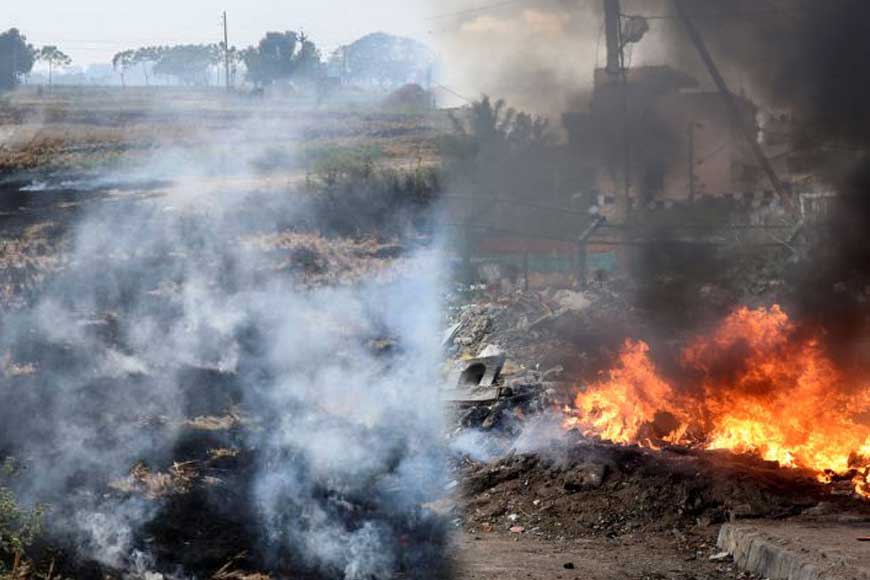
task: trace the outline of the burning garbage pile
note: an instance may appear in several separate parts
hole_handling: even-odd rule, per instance
[[[612,443],[658,448],[672,445],[751,454],[784,467],[805,470],[824,482],[850,481],[858,495],[870,498],[870,431],[868,425],[870,394],[865,379],[851,376],[837,367],[823,349],[824,335],[804,332],[779,306],[752,310],[745,307],[735,310],[710,334],[694,338],[682,350],[673,370],[667,374],[657,368],[650,345],[642,341],[627,340],[614,367],[578,393],[573,405],[565,406],[563,426]]]
[[[693,555],[718,523],[743,518],[824,518],[843,513],[866,514],[868,483],[868,401],[866,385],[826,351],[825,333],[810,333],[779,307],[737,308],[705,334],[693,333],[678,344],[657,340],[642,323],[633,328],[648,341],[614,338],[614,331],[625,333],[631,324],[603,325],[594,311],[610,312],[616,298],[593,288],[587,307],[570,315],[572,333],[554,323],[526,330],[525,346],[513,318],[535,305],[547,306],[552,299],[550,290],[498,297],[498,306],[482,298],[464,309],[453,342],[460,362],[490,366],[494,346],[469,351],[464,344],[509,345],[500,355],[501,373],[490,386],[471,389],[465,400],[457,402],[456,425],[450,437],[462,524],[468,533],[528,534],[545,540],[603,536],[629,544],[667,538]],[[546,345],[552,353],[567,353],[560,367],[534,363],[535,344]],[[599,377],[583,386],[569,382],[571,377]],[[486,392],[500,395],[481,401],[472,396]],[[635,315],[622,311],[626,323]]]

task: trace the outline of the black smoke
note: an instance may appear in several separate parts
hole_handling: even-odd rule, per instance
[[[732,0],[726,3],[715,0],[695,0],[683,3],[724,73],[734,85],[736,78],[752,92],[751,96],[766,107],[787,111],[797,123],[791,145],[793,151],[811,152],[816,163],[817,189],[832,189],[838,195],[821,223],[806,227],[804,238],[810,249],[789,273],[794,307],[806,323],[824,329],[834,352],[842,358],[852,351],[850,345],[869,330],[867,304],[870,299],[870,250],[866,239],[870,230],[870,116],[866,113],[870,97],[870,35],[866,33],[870,15],[870,3],[860,0]],[[678,19],[674,18],[669,38],[675,60],[708,79],[695,50]],[[793,191],[796,210],[799,191]],[[677,12],[671,4],[670,13],[675,17]]]

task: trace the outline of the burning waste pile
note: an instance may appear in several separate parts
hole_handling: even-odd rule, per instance
[[[451,442],[456,457],[452,465],[462,488],[458,499],[467,532],[529,533],[545,539],[589,536],[628,537],[638,531],[672,534],[691,551],[697,531],[732,518],[826,517],[827,513],[866,513],[870,467],[870,404],[865,371],[830,354],[837,343],[824,327],[791,319],[783,307],[736,307],[720,321],[676,334],[680,340],[663,341],[644,319],[644,310],[613,306],[630,302],[630,293],[593,287],[583,291],[532,290],[505,295],[481,293],[458,311],[449,344],[461,370],[484,364],[498,370],[492,384],[474,386],[462,397],[449,393],[456,410]],[[624,339],[634,331],[645,340]]]
[[[59,573],[77,577],[188,578],[268,569],[295,577],[365,579],[430,573],[443,562],[444,525],[441,518],[423,506],[442,497],[446,487],[438,396],[439,258],[435,250],[422,249],[389,265],[379,258],[375,274],[332,285],[307,285],[297,269],[284,267],[296,249],[276,245],[272,256],[261,248],[271,234],[294,223],[318,223],[305,204],[284,202],[277,208],[270,201],[192,181],[163,197],[98,204],[73,229],[63,267],[24,305],[2,312],[0,343],[3,403],[0,407],[0,458],[15,458],[15,470],[0,480],[25,505],[43,505],[44,539],[28,555]]]
[[[870,498],[870,438],[865,419],[870,410],[870,391],[865,378],[844,375],[824,353],[820,336],[801,336],[797,327],[779,306],[752,310],[740,307],[709,335],[696,338],[682,350],[676,376],[666,377],[656,369],[647,343],[627,339],[616,367],[578,394],[573,406],[565,406],[564,426],[607,441],[657,448],[667,445],[695,446],[752,454],[782,466],[812,471],[821,481],[850,480],[857,494]]]
[[[827,355],[823,347],[824,334],[809,334],[777,307],[735,310],[708,333],[686,340],[671,359],[674,344],[628,340],[608,357],[609,347],[590,343],[588,333],[580,332],[587,355],[564,359],[564,367],[540,366],[491,346],[502,338],[509,343],[513,334],[503,335],[504,313],[498,310],[487,325],[480,321],[487,309],[480,304],[468,309],[456,341],[481,334],[488,348],[470,360],[460,353],[459,369],[483,363],[504,372],[490,387],[474,387],[463,400],[450,393],[456,416],[450,436],[452,471],[458,486],[455,516],[468,534],[525,534],[544,540],[607,538],[620,543],[651,548],[661,541],[697,557],[724,521],[765,518],[824,522],[836,517],[866,518],[868,512],[868,401],[866,386]],[[560,346],[554,352],[565,353],[572,344],[554,328],[539,331],[531,341]],[[572,377],[596,375],[576,370],[601,358],[597,381],[575,382]],[[526,306],[543,293],[527,292],[519,302]],[[589,292],[591,310],[601,297]],[[522,357],[533,351],[513,344]]]

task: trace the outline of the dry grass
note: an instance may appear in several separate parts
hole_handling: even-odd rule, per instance
[[[230,414],[222,417],[199,417],[185,421],[183,425],[188,428],[199,431],[227,431],[239,427],[243,425],[242,418],[236,415]]]
[[[15,377],[32,375],[36,373],[36,368],[32,363],[20,364],[16,363],[12,358],[11,353],[8,352],[0,358],[0,377]]]
[[[181,463],[174,463],[166,472],[152,471],[143,463],[136,464],[126,478],[110,483],[109,487],[117,492],[141,495],[151,500],[188,493],[201,474],[201,466],[199,462],[192,461]]]
[[[331,110],[283,99],[255,100],[238,97],[230,98],[220,92],[164,88],[159,89],[81,88],[60,88],[50,94],[24,88],[0,100],[0,173],[48,168],[63,169],[82,169],[103,166],[135,159],[140,152],[163,146],[195,147],[202,144],[204,134],[246,128],[245,138],[254,142],[262,137],[258,128],[280,127],[288,142],[346,147],[378,145],[389,156],[404,164],[417,163],[428,165],[437,164],[439,139],[449,126],[447,116],[439,113],[426,116],[382,113],[376,110]]]
[[[316,233],[288,232],[255,236],[243,240],[243,244],[269,254],[273,270],[298,273],[304,282],[311,285],[346,285],[365,279],[374,279],[386,273],[400,258],[403,249],[395,243],[383,243],[371,238],[360,240],[345,238],[327,238]]]
[[[54,222],[44,222],[28,226],[20,236],[0,238],[0,306],[11,307],[18,305],[26,294],[40,287],[50,275],[63,268],[65,264],[64,241],[57,235],[58,225]]]

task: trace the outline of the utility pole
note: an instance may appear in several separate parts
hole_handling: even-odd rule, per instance
[[[620,0],[603,0],[604,6],[606,39],[607,47],[607,72],[615,81],[618,74],[621,85],[622,115],[623,126],[624,188],[625,207],[626,215],[630,212],[631,202],[630,198],[631,182],[631,134],[629,122],[629,103],[627,71],[625,66],[624,51],[621,22],[621,7]]]
[[[605,26],[607,50],[607,65],[606,69],[609,74],[614,75],[619,74],[621,69],[620,46],[620,4],[619,0],[604,0]]]
[[[785,188],[764,153],[757,139],[754,126],[750,125],[741,111],[735,98],[728,88],[697,28],[690,18],[683,0],[672,0],[676,10],[700,56],[718,89],[725,101],[734,122],[742,133],[753,153],[769,180],[774,190],[787,205],[791,205],[791,199],[786,196]]]
[[[224,43],[225,77],[226,88],[227,92],[231,92],[230,65],[229,47],[228,40],[228,35],[227,14],[225,10],[223,13],[223,23]]]

